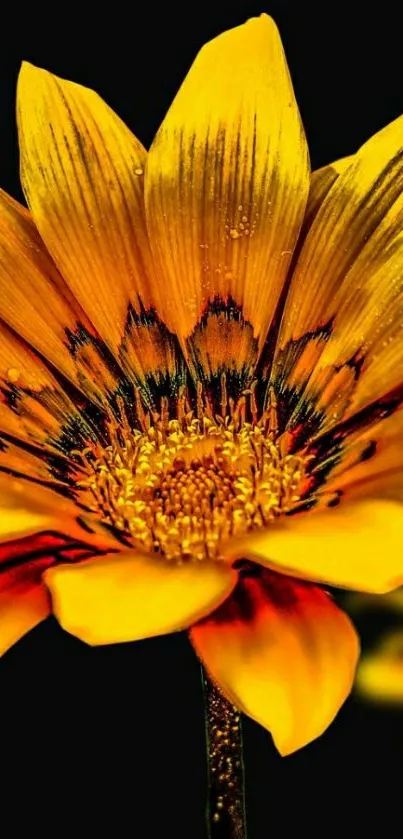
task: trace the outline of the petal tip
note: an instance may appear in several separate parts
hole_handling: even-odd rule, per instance
[[[200,51],[203,54],[211,49],[215,50],[218,45],[231,45],[239,50],[242,44],[247,47],[256,47],[263,42],[267,43],[272,39],[281,43],[281,40],[278,28],[273,18],[266,13],[248,18],[243,23],[225,30],[220,33],[204,44]]]
[[[22,61],[17,81],[16,101],[17,109],[17,121],[19,130],[21,131],[23,117],[28,108],[29,112],[35,105],[35,101],[46,83],[46,80],[52,77],[52,73],[25,60]]]
[[[251,18],[247,20],[247,23],[253,23],[260,26],[262,28],[264,25],[269,31],[269,29],[273,31],[278,32],[278,28],[272,16],[265,12],[264,12],[259,15]]]
[[[47,74],[47,71],[26,60],[22,60],[18,76],[18,85],[28,83],[36,77],[36,78],[43,74]]]

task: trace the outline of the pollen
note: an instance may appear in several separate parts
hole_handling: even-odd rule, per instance
[[[111,443],[104,448],[92,446],[76,454],[78,472],[76,484],[91,510],[99,514],[104,523],[123,533],[136,548],[176,561],[218,559],[224,540],[267,526],[279,516],[292,510],[298,501],[304,477],[304,456],[287,453],[286,435],[278,436],[274,400],[261,417],[257,417],[253,388],[245,392],[236,406],[227,400],[225,380],[221,380],[221,415],[214,416],[199,387],[196,413],[188,409],[183,395],[178,401],[175,418],[169,418],[168,404],[163,401],[161,413],[152,415],[140,412],[140,428],[131,429],[126,422],[110,430]]]

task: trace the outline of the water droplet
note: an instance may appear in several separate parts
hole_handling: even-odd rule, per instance
[[[134,170],[134,171],[136,175],[140,176],[144,174],[144,169],[140,167],[139,167]]]
[[[231,239],[235,240],[241,237],[242,235],[242,233],[238,230],[236,228],[232,228],[231,230],[230,228],[229,234]]]
[[[7,379],[12,383],[16,383],[20,377],[21,373],[20,372],[17,368],[9,368],[7,372]]]

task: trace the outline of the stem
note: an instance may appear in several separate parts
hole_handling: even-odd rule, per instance
[[[202,674],[205,702],[206,736],[208,767],[208,787],[207,822],[209,839],[247,839],[245,801],[242,733],[240,713],[231,703],[226,700],[218,688],[202,669]]]

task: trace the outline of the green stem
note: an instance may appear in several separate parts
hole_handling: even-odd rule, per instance
[[[226,700],[217,687],[202,669],[202,674],[205,702],[206,736],[208,767],[208,787],[207,822],[209,839],[247,839],[245,799],[242,731],[240,713],[231,703]]]

